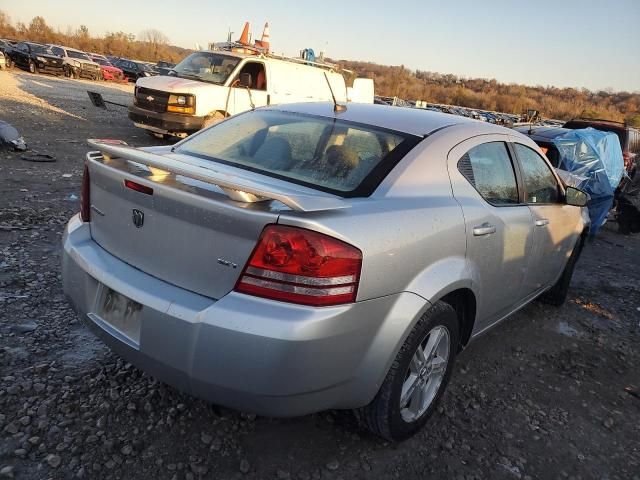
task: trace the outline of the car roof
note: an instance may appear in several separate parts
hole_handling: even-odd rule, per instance
[[[467,124],[471,127],[481,129],[483,133],[514,133],[510,129],[460,116],[430,111],[431,110],[371,104],[348,103],[344,112],[334,112],[334,104],[330,102],[315,102],[313,103],[300,103],[286,104],[265,108],[269,110],[307,114],[355,122],[419,136],[424,136],[446,127],[454,125]]]

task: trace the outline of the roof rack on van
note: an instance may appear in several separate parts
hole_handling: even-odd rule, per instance
[[[327,63],[322,63],[308,60],[301,58],[288,57],[279,55],[269,54],[267,56],[271,58],[298,63],[304,64],[311,65],[321,68],[325,68],[332,71],[336,70],[339,67],[335,64]]]

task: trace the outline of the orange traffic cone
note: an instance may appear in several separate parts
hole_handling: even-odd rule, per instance
[[[270,47],[269,23],[267,22],[266,21],[264,28],[261,40],[255,42],[257,46],[259,46],[263,48],[267,51],[268,54]]]
[[[249,30],[250,26],[249,22],[245,22],[245,24],[240,38],[238,41],[239,43],[247,45],[249,44]]]

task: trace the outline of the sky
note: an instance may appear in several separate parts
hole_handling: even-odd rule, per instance
[[[145,29],[154,28],[163,31],[173,44],[188,48],[226,39],[229,28],[238,38],[245,20],[250,21],[255,39],[260,37],[265,20],[270,23],[272,51],[296,56],[300,50],[309,47],[334,59],[360,60],[469,77],[494,78],[501,82],[531,85],[640,91],[640,0],[544,0],[528,1],[506,0],[393,0],[333,0],[313,1],[245,0],[241,2],[208,0],[0,0],[0,8],[15,21],[29,22],[36,15],[42,15],[49,24],[64,30],[85,24],[93,35],[120,30],[138,35]]]

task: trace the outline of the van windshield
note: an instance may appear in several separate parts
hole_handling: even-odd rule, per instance
[[[235,116],[187,139],[176,148],[176,152],[195,156],[263,174],[345,197],[369,196],[402,157],[420,141],[420,137],[361,124],[311,115],[269,110],[256,110]]]
[[[193,79],[216,84],[223,84],[234,70],[240,61],[240,58],[216,53],[204,52],[195,52],[187,57],[175,66],[169,75],[185,78]]]

